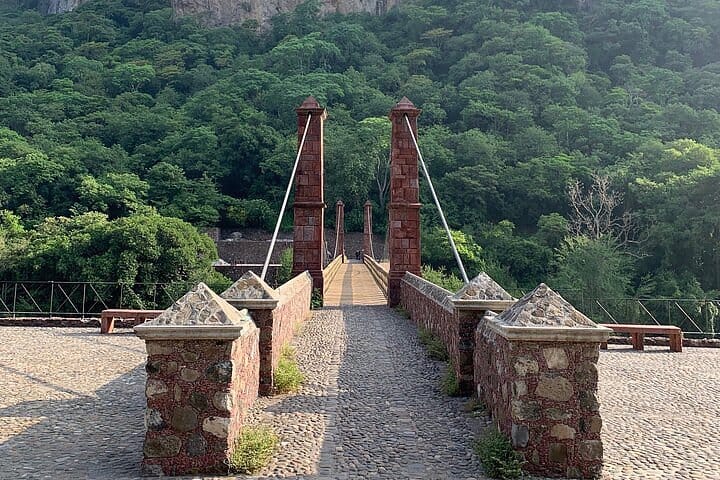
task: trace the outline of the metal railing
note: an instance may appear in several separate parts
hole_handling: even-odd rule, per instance
[[[590,298],[583,296],[582,292],[560,292],[563,296],[579,310],[597,323],[647,324],[652,325],[671,325],[680,327],[686,335],[695,335],[716,338],[720,338],[720,299],[657,298]]]
[[[66,282],[44,281],[0,281],[0,317],[69,317],[78,318],[97,317],[106,308],[165,309],[195,285],[191,282],[155,283],[145,283],[127,284],[119,282]]]

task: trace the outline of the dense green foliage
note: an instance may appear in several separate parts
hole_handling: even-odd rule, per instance
[[[212,262],[218,255],[212,240],[187,222],[154,214],[136,214],[112,220],[102,213],[87,213],[70,217],[50,217],[30,230],[23,229],[18,217],[7,211],[0,211],[0,277],[4,280],[29,281],[60,280],[70,282],[120,283],[127,287],[120,291],[107,287],[105,301],[118,302],[122,299],[123,305],[139,308],[167,307],[168,295],[175,299],[202,280],[218,292],[228,287],[230,282],[212,269]],[[158,288],[157,283],[168,284]]]
[[[720,288],[720,19],[720,4],[712,0],[609,0],[601,1],[409,0],[380,18],[364,14],[318,18],[315,0],[274,19],[271,29],[261,30],[252,25],[207,30],[190,19],[174,20],[167,1],[92,0],[73,13],[43,18],[33,11],[7,7],[0,16],[0,207],[18,215],[25,228],[47,229],[61,221],[44,218],[101,212],[111,220],[155,211],[199,225],[271,227],[295,156],[295,107],[310,93],[330,110],[326,128],[326,199],[344,199],[348,229],[360,229],[362,204],[369,197],[376,206],[377,231],[383,229],[387,172],[388,110],[404,94],[424,110],[420,118],[420,143],[450,223],[464,245],[470,276],[484,268],[510,289],[527,289],[550,277],[561,291],[588,287],[606,295],[607,280],[619,274],[611,295],[690,296],[715,295]],[[633,211],[629,238],[612,229],[598,233],[577,227],[567,188],[579,179],[586,197],[594,173],[610,179],[611,188],[623,199],[611,209],[616,218]],[[433,228],[439,224],[423,187],[427,262],[436,267],[454,268],[453,260]],[[596,279],[586,260],[603,265],[602,278]],[[6,244],[19,224],[4,229],[0,241]],[[29,274],[20,259],[12,276]]]

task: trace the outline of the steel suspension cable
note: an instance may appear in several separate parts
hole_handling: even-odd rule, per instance
[[[310,122],[312,115],[308,113],[308,117],[295,161],[287,189],[284,198],[276,225],[266,259],[261,274],[261,279],[265,280],[268,268],[277,238],[280,227],[287,204],[288,198],[293,185],[296,172],[304,145]]]
[[[450,230],[447,223],[438,198],[429,175],[428,171],[420,150],[412,128],[407,115],[404,115],[412,140],[418,154],[419,159],[433,198],[441,219],[443,225],[449,240],[450,244],[452,250],[461,273],[463,280],[466,284],[469,283],[469,280],[458,252]]]

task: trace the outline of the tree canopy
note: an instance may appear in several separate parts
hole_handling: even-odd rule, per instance
[[[202,226],[272,226],[289,173],[296,143],[294,109],[311,93],[327,108],[327,201],[345,200],[349,228],[360,229],[362,204],[369,197],[375,206],[376,231],[385,228],[388,110],[405,95],[424,111],[420,117],[420,144],[452,227],[459,232],[476,267],[493,266],[521,289],[551,277],[561,285],[589,258],[610,260],[608,275],[622,272],[622,294],[699,296],[718,294],[720,275],[720,4],[707,0],[635,0],[514,2],[491,0],[408,0],[381,17],[364,14],[318,16],[317,0],[309,0],[293,12],[277,16],[266,30],[251,22],[235,27],[204,28],[191,18],[175,19],[167,1],[91,0],[70,14],[42,17],[31,9],[5,4],[0,11],[0,207],[3,211],[1,245],[16,242],[23,254],[3,276],[31,275],[32,248],[16,238],[30,236],[37,242],[60,229],[81,248],[81,233],[101,221],[118,226],[144,218],[141,230],[159,228],[154,212]],[[622,198],[609,213],[618,219],[631,212],[636,236],[624,244],[573,230],[572,184],[588,188],[596,177],[607,179],[607,189]],[[142,255],[122,269],[105,257],[89,255],[97,271],[142,278]],[[431,263],[453,268],[452,263],[437,258],[436,214],[423,207]],[[87,267],[59,263],[57,275],[69,275]]]

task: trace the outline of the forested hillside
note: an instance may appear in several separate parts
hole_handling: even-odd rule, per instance
[[[168,3],[156,0],[93,0],[71,13],[43,18],[33,11],[6,6],[0,18],[0,208],[5,210],[0,235],[0,275],[7,278],[42,277],[41,260],[24,264],[40,224],[47,253],[57,242],[45,218],[76,215],[75,225],[157,213],[202,226],[270,227],[274,222],[295,153],[295,107],[310,93],[329,109],[326,125],[326,202],[344,199],[348,229],[361,229],[361,206],[368,197],[376,204],[376,229],[383,230],[389,108],[404,95],[421,108],[420,143],[438,191],[473,274],[487,268],[511,288],[529,288],[541,281],[591,297],[648,296],[700,297],[717,295],[720,285],[720,4],[714,0],[527,0],[407,1],[384,16],[356,15],[319,18],[314,0],[274,19],[272,29],[260,31],[254,24],[206,30],[189,19],[173,20]],[[437,231],[437,214],[425,206],[426,263],[452,268],[452,259]]]

